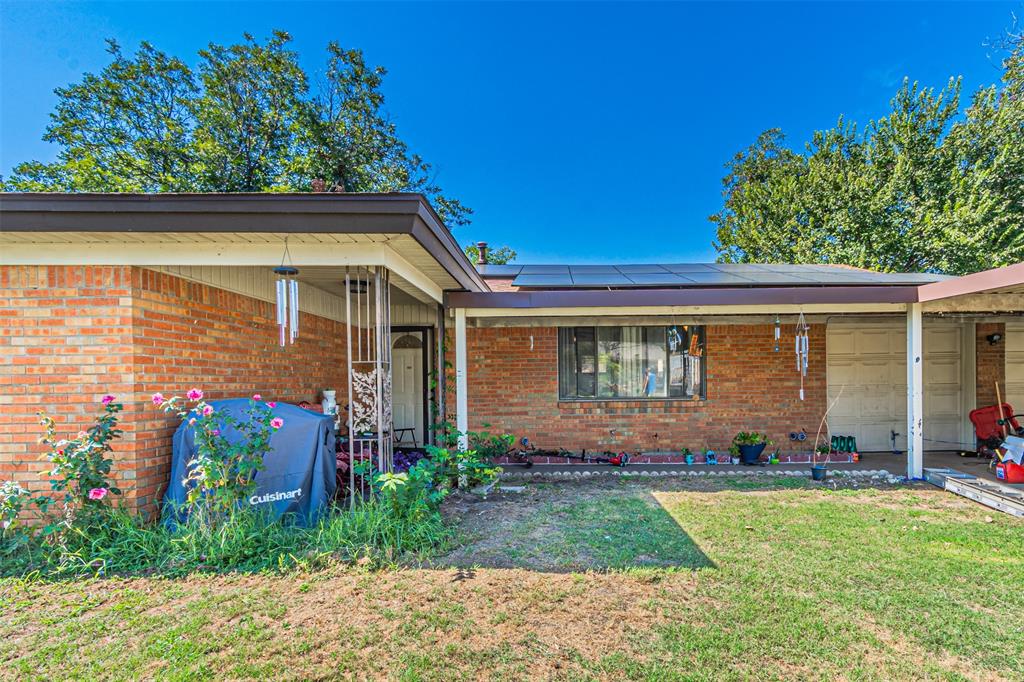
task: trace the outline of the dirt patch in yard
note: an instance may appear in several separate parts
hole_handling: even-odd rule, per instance
[[[172,615],[159,600],[169,581],[142,579],[114,579],[67,586],[60,603],[95,602],[93,606],[63,623],[64,631],[81,630],[83,638],[71,640],[76,645],[91,646],[87,633],[100,630],[125,607],[124,599],[152,605],[139,613],[147,622],[167,628],[170,623],[190,624],[188,637],[202,642],[209,668],[229,677],[248,677],[239,670],[257,671],[261,662],[286,660],[301,650],[285,678],[330,675],[384,678],[394,671],[398,661],[416,651],[447,652],[449,666],[478,671],[469,678],[508,670],[518,679],[550,678],[594,659],[603,642],[612,642],[617,649],[632,651],[629,641],[642,641],[651,630],[668,622],[667,603],[678,609],[694,600],[695,577],[681,574],[626,580],[612,574],[544,574],[522,570],[426,570],[409,568],[382,572],[342,569],[303,576],[198,576],[179,582]],[[10,664],[33,649],[37,628],[9,632],[2,618],[0,628],[9,638],[0,659]],[[142,667],[146,677],[174,675],[174,667],[159,656],[148,656]],[[118,644],[144,657],[155,632]],[[26,587],[19,602],[45,602],[40,585]],[[259,644],[248,654],[239,651],[237,639],[251,637]]]
[[[895,488],[884,481],[849,477],[835,478],[821,484],[800,478],[755,476],[713,477],[657,477],[622,475],[561,479],[512,479],[485,498],[469,494],[457,494],[447,499],[443,511],[447,519],[458,528],[458,547],[429,563],[433,567],[468,567],[517,568],[553,572],[641,568],[698,569],[714,566],[669,511],[686,494],[740,492],[753,496],[774,496],[781,490],[808,490],[826,494],[843,490],[843,500],[861,500],[855,492],[863,490],[864,502],[878,502],[878,492]],[[953,497],[931,487],[899,485],[900,489],[920,490],[920,495],[907,502],[931,509],[959,503],[945,499]],[[794,499],[792,505],[804,504],[804,498]]]

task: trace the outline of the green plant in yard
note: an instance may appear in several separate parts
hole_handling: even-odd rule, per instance
[[[371,485],[380,503],[398,519],[413,521],[420,521],[436,510],[447,494],[447,488],[441,485],[439,468],[432,460],[425,458],[415,463],[404,473],[385,472],[376,474],[371,478]]]
[[[55,420],[40,411],[40,422],[44,429],[44,434],[39,440],[50,449],[46,456],[54,467],[49,471],[51,491],[63,493],[65,506],[78,506],[84,509],[94,509],[106,504],[108,495],[120,495],[122,491],[112,483],[111,472],[113,464],[111,442],[121,436],[122,430],[118,428],[119,414],[124,408],[111,394],[102,398],[103,411],[89,429],[80,431],[73,439],[58,439]]]
[[[763,444],[771,446],[772,442],[765,433],[740,431],[734,438],[730,447],[730,453],[734,455],[738,456],[740,452],[740,446],[749,445],[754,446]]]
[[[501,472],[501,468],[494,465],[490,459],[473,450],[460,450],[428,446],[426,449],[429,457],[437,467],[437,478],[443,484],[453,488],[471,488],[481,485],[488,485],[497,479]]]
[[[505,455],[515,444],[515,436],[511,434],[493,434],[488,431],[490,424],[485,423],[483,426],[485,430],[478,432],[471,431],[467,432],[468,447],[483,457],[491,460]]]
[[[436,509],[413,517],[398,515],[381,500],[371,499],[350,510],[334,510],[309,528],[285,523],[257,509],[242,506],[227,511],[212,525],[200,514],[190,516],[172,529],[119,508],[109,508],[89,517],[89,523],[77,523],[63,532],[60,543],[46,542],[36,536],[7,553],[0,565],[0,576],[31,574],[40,577],[129,574],[183,575],[197,571],[281,571],[321,568],[335,562],[368,559],[375,564],[388,564],[405,555],[421,553],[444,542],[450,535]]]
[[[270,448],[271,437],[284,423],[280,417],[274,417],[271,409],[274,403],[264,403],[258,394],[251,398],[243,420],[224,412],[219,412],[204,400],[203,390],[192,388],[185,396],[166,399],[159,392],[153,396],[153,403],[166,412],[176,414],[193,428],[197,450],[196,456],[187,463],[186,485],[192,484],[187,493],[187,503],[210,513],[211,519],[232,509],[255,491],[255,474],[263,468],[263,460]],[[241,438],[228,438],[232,431]]]
[[[19,517],[25,509],[34,504],[38,505],[39,501],[31,492],[15,481],[9,480],[0,484],[0,539],[5,549],[10,545],[15,545],[23,542],[30,536],[19,523]]]
[[[58,546],[64,542],[64,537],[71,529],[92,523],[92,518],[108,510],[111,497],[122,492],[113,482],[111,474],[113,464],[111,443],[123,433],[118,427],[119,415],[123,407],[112,394],[102,397],[103,410],[93,425],[69,439],[58,439],[56,421],[44,413],[38,413],[45,433],[38,440],[49,449],[45,456],[53,467],[48,471],[50,490],[33,492],[13,480],[0,483],[0,556],[6,557],[36,540]],[[39,513],[37,525],[19,523],[19,519],[30,507],[35,507]],[[61,515],[50,514],[50,508],[57,500],[62,503]]]

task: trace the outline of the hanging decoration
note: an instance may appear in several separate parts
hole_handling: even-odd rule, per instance
[[[774,352],[778,353],[780,350],[781,326],[781,321],[779,316],[777,315],[775,320],[774,333]]]
[[[809,327],[802,312],[801,312],[796,326],[795,341],[795,349],[797,369],[800,376],[800,388],[799,397],[802,402],[805,398],[804,381],[807,375],[809,352]]]
[[[676,351],[683,343],[682,338],[676,326],[674,325],[668,329],[667,338],[670,352],[675,353]]]
[[[299,314],[298,301],[298,283],[295,278],[300,271],[292,264],[286,237],[285,242],[285,249],[281,265],[272,271],[278,276],[276,283],[276,314],[279,331],[279,343],[282,348],[288,343],[294,343],[298,333]],[[284,265],[287,258],[288,265]]]

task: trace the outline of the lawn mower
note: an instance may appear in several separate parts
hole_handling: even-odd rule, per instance
[[[525,437],[520,440],[521,449],[514,448],[509,450],[506,455],[519,461],[528,468],[534,465],[533,457],[563,458],[582,462],[588,464],[606,464],[618,467],[626,467],[630,460],[630,455],[626,452],[617,453],[606,451],[599,456],[591,455],[584,449],[579,453],[572,452],[561,448],[557,450],[544,450],[538,449]]]

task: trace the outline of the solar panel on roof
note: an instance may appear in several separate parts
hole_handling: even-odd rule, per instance
[[[753,279],[747,278],[724,272],[709,272],[705,273],[686,273],[686,277],[700,284],[718,285],[737,284],[743,284],[750,285],[755,283]]]
[[[521,274],[513,280],[512,285],[518,287],[554,287],[571,286],[573,282],[571,277],[568,273],[564,274],[549,273],[547,274]]]
[[[618,269],[614,266],[602,265],[573,265],[568,267],[571,274],[620,274]]]
[[[555,274],[569,274],[569,266],[565,265],[524,265],[519,274],[524,275]]]
[[[633,284],[625,275],[619,274],[572,274],[573,284],[578,286],[585,285],[604,286],[627,285]]]
[[[640,264],[636,265],[621,265],[617,266],[618,271],[626,275],[639,274],[655,274],[668,272],[665,266],[654,264]]]
[[[679,286],[687,284],[692,284],[693,280],[688,279],[681,275],[673,273],[664,272],[662,273],[631,273],[626,276],[635,284],[640,285],[664,285]]]
[[[667,270],[674,273],[705,272],[713,271],[708,264],[695,264],[697,263],[687,264],[669,264],[663,265]]]

